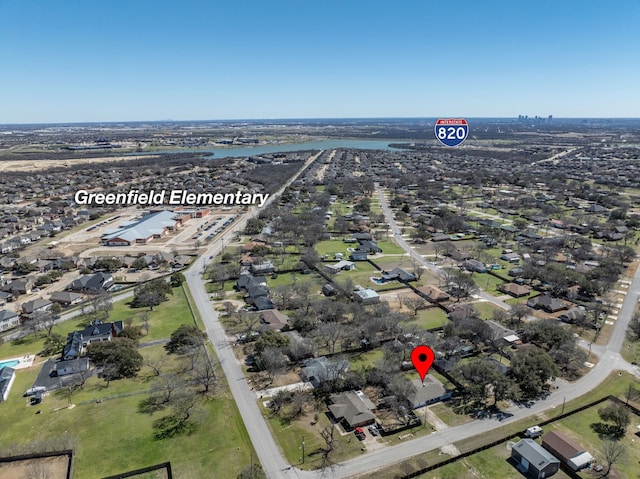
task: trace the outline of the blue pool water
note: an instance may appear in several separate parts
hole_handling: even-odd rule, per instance
[[[10,367],[14,368],[21,362],[18,360],[9,360],[11,361],[6,361],[0,362],[0,369],[4,368],[5,367]]]

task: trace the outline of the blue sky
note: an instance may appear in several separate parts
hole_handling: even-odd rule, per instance
[[[353,0],[310,2],[283,0],[260,1],[74,0],[0,0],[0,123],[267,118],[370,117],[512,117],[521,114],[563,117],[640,117],[640,0],[596,1],[411,1],[386,2]]]

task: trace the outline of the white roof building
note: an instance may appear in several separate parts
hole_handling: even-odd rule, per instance
[[[129,223],[118,229],[102,236],[102,244],[110,246],[126,246],[137,243],[145,243],[154,238],[160,238],[181,224],[181,215],[171,211],[160,211],[145,216],[139,220]]]

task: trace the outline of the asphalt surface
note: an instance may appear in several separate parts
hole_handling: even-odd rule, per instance
[[[501,427],[504,423],[532,416],[550,408],[561,407],[564,401],[569,401],[585,394],[592,390],[608,377],[611,371],[619,369],[639,375],[637,368],[625,362],[619,354],[625,337],[627,326],[632,316],[640,290],[640,267],[629,287],[610,340],[606,347],[593,347],[593,354],[601,354],[598,364],[587,374],[573,383],[568,383],[552,393],[546,400],[539,401],[529,408],[513,406],[509,411],[514,415],[505,421],[500,422],[495,419],[476,420],[465,425],[446,429],[399,445],[386,447],[341,463],[326,471],[303,471],[290,466],[284,459],[257,404],[256,395],[247,384],[239,362],[236,358],[203,284],[201,274],[206,264],[206,258],[220,253],[223,244],[218,240],[184,272],[197,309],[203,320],[208,335],[215,349],[232,393],[264,471],[269,478],[345,478],[364,473],[372,473],[381,468],[404,460],[416,455],[442,447],[486,432]],[[434,273],[439,275],[439,268],[423,259],[403,239],[382,194],[381,205],[398,243],[414,258]],[[245,226],[246,220],[258,212],[255,208],[235,221],[227,234],[239,231]],[[509,306],[481,291],[480,297],[507,310]],[[277,198],[276,194],[270,197],[269,202]]]

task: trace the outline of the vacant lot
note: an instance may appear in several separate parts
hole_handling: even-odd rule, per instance
[[[68,470],[71,465],[71,460],[68,455],[57,456],[24,460],[2,463],[0,463],[0,477],[3,479],[26,479],[35,478],[58,479],[66,479]]]

